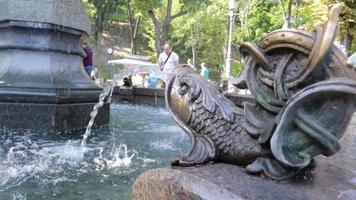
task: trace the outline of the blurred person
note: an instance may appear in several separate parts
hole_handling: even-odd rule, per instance
[[[209,78],[209,69],[207,67],[209,66],[207,64],[203,62],[202,64],[201,62],[201,70],[200,75],[204,77],[204,78],[208,80]]]
[[[165,44],[164,47],[164,52],[162,52],[159,56],[159,66],[162,72],[163,71],[165,73],[170,74],[173,70],[175,68],[179,65],[179,56],[174,52],[173,52],[171,47],[169,44]]]
[[[85,57],[83,57],[83,65],[85,70],[92,80],[95,80],[95,74],[93,66],[93,52],[91,48],[90,47],[87,42],[84,42],[83,45],[83,50],[85,54]]]
[[[130,81],[128,77],[125,77],[123,80],[123,85],[121,86],[127,87],[131,87],[131,85]]]
[[[192,61],[193,60],[189,58],[187,61],[187,64],[194,70],[192,71],[197,71],[196,67],[193,65]]]

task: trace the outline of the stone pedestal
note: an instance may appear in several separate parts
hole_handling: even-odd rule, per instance
[[[0,128],[10,128],[33,129],[47,131],[66,131],[85,128],[90,118],[89,114],[94,106],[98,101],[102,88],[96,85],[87,75],[82,65],[82,48],[79,41],[82,36],[87,37],[89,26],[82,1],[73,0],[44,0],[40,2],[33,0],[0,0],[0,107],[2,111],[0,115]],[[97,124],[104,124],[109,122],[109,105],[105,105],[99,112]]]
[[[134,183],[132,195],[134,200],[221,200],[238,200],[242,199],[255,200],[340,200],[356,200],[356,117],[354,116],[348,129],[345,138],[343,138],[340,152],[329,158],[321,156],[317,157],[317,169],[313,171],[312,178],[305,180],[299,176],[300,180],[276,181],[263,177],[255,176],[247,174],[244,168],[234,165],[220,163],[201,166],[198,167],[157,169],[145,172]]]
[[[149,171],[141,175],[136,181],[133,187],[133,199],[136,200],[200,200],[238,200],[242,199],[257,200],[263,199],[266,200],[294,200],[298,199],[309,200],[334,200],[339,199],[348,200],[352,200],[356,199],[356,175],[355,173],[336,166],[324,163],[326,166],[320,166],[314,174],[314,178],[305,182],[286,181],[278,182],[261,177],[248,175],[243,168],[227,164],[221,164],[207,165],[199,167],[187,168],[159,169]]]

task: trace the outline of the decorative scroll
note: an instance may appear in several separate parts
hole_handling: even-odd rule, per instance
[[[234,85],[239,88],[248,88],[255,99],[256,104],[245,102],[242,107],[236,106],[219,92],[215,85],[196,74],[178,70],[166,85],[166,104],[173,117],[189,136],[192,143],[191,149],[183,156],[174,162],[175,165],[188,166],[206,163],[210,161],[221,161],[246,166],[247,171],[251,173],[262,173],[275,179],[282,179],[290,177],[304,170],[311,169],[314,165],[313,158],[321,154],[327,156],[335,154],[341,148],[338,140],[342,137],[355,109],[356,95],[356,74],[346,57],[341,51],[332,44],[334,40],[337,28],[337,17],[341,8],[341,4],[337,4],[330,10],[329,21],[323,26],[317,27],[315,31],[310,33],[302,30],[292,29],[277,30],[264,36],[256,46],[250,43],[242,43],[240,49],[245,59],[244,69],[238,77],[232,80]]]

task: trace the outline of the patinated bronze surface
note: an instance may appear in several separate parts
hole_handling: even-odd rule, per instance
[[[237,88],[249,88],[256,101],[255,105],[247,102],[240,108],[223,96],[213,84],[203,79],[200,75],[178,70],[171,78],[167,84],[166,93],[166,103],[169,110],[179,125],[190,137],[192,144],[191,149],[182,157],[172,164],[183,166],[189,166],[203,164],[212,161],[220,161],[238,164],[246,167],[248,173],[262,173],[275,179],[282,179],[293,176],[306,170],[314,167],[313,158],[318,155],[330,156],[336,153],[340,147],[338,140],[342,137],[355,109],[356,81],[356,74],[346,57],[333,43],[337,29],[337,18],[341,8],[341,4],[336,4],[330,11],[328,22],[322,26],[317,27],[313,33],[295,29],[285,29],[272,32],[263,37],[257,46],[249,43],[241,43],[241,51],[245,58],[245,66],[242,72],[233,82]]]

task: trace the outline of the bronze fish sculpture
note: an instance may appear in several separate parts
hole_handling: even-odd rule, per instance
[[[231,81],[236,87],[249,89],[254,101],[247,101],[238,105],[226,98],[213,83],[202,78],[199,74],[191,73],[185,69],[177,69],[166,84],[166,103],[168,109],[179,126],[189,135],[192,145],[188,152],[172,164],[186,166],[200,165],[211,161],[220,162],[227,162],[245,166],[249,173],[262,173],[275,179],[282,179],[293,176],[300,172],[309,168],[314,165],[313,158],[321,154],[327,156],[335,154],[340,148],[339,140],[344,134],[347,126],[355,110],[356,80],[356,74],[351,63],[347,61],[347,57],[333,43],[337,28],[337,18],[342,5],[338,3],[330,9],[328,22],[322,26],[317,27],[313,33],[297,29],[283,29],[272,32],[264,36],[256,46],[250,43],[241,43],[240,50],[244,56],[245,66],[240,75]]]

